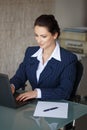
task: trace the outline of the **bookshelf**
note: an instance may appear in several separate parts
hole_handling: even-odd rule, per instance
[[[83,56],[87,56],[87,27],[76,27],[74,28],[64,28],[61,33],[59,40],[60,40],[60,43],[62,47],[71,51],[77,55],[79,57],[77,58],[82,58]]]

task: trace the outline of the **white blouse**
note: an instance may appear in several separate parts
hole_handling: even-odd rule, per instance
[[[38,57],[36,58],[40,61],[39,62],[38,68],[36,72],[37,82],[39,82],[40,75],[43,70],[47,64],[50,59],[53,58],[57,60],[61,61],[60,51],[60,47],[58,41],[56,41],[56,46],[53,52],[47,61],[43,64],[42,57],[42,51],[43,51],[41,47],[36,53],[31,56],[32,57]],[[41,90],[37,88],[36,91],[37,89],[38,94],[37,98],[41,98]]]

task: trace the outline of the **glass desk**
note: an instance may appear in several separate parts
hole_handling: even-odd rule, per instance
[[[37,102],[38,101],[34,101],[34,102],[17,109],[13,109],[1,106],[0,107],[0,129],[3,130],[57,130],[62,127],[71,122],[74,120],[75,120],[81,117],[82,116],[87,114],[87,105],[80,104],[68,101],[60,101],[63,102],[68,102],[69,104],[68,114],[68,118],[67,119],[57,118],[52,118],[38,117],[34,117],[33,115]]]

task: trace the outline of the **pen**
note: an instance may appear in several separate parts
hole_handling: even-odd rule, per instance
[[[59,107],[53,107],[48,109],[43,110],[44,112],[56,109]]]

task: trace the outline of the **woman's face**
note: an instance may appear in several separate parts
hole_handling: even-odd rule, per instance
[[[57,37],[57,33],[53,35],[50,33],[46,27],[36,25],[34,28],[35,38],[37,42],[40,47],[40,48],[45,49],[50,48],[48,47],[54,46],[55,42],[55,40]]]

